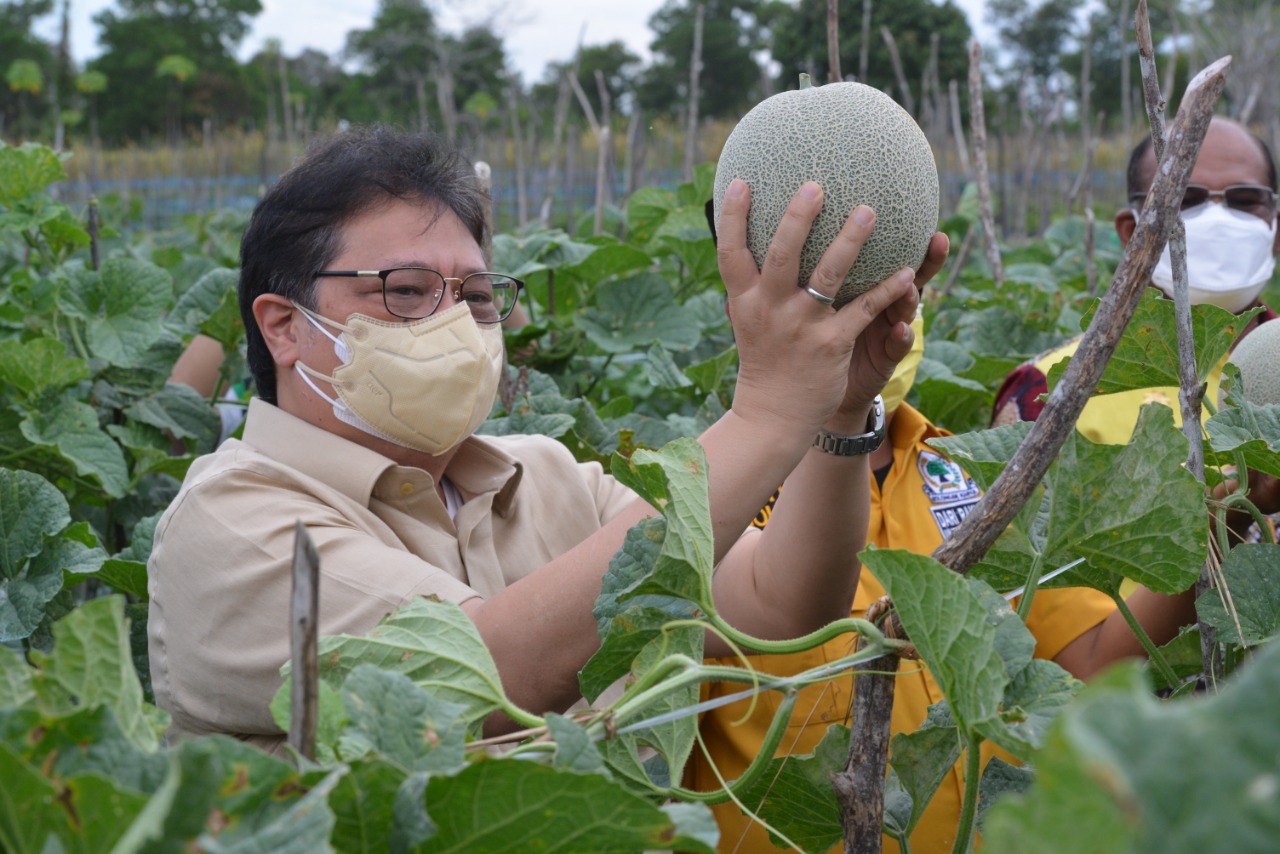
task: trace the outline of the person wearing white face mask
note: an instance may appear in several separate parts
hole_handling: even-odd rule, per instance
[[[388,612],[420,595],[455,602],[476,625],[512,702],[535,713],[562,712],[580,698],[577,674],[599,645],[593,609],[605,570],[631,525],[656,512],[595,464],[578,464],[564,445],[542,436],[477,437],[473,431],[491,409],[505,359],[498,325],[515,310],[523,282],[488,267],[484,197],[465,158],[435,138],[373,127],[340,134],[315,147],[260,200],[242,240],[239,295],[255,389],[242,434],[193,464],[176,498],[157,525],[149,567],[149,649],[156,702],[173,716],[172,737],[226,732],[270,750],[281,750],[283,736],[267,709],[289,654],[290,567],[296,521],[304,523],[320,554],[320,633],[366,634]],[[720,615],[743,631],[764,638],[793,638],[848,614],[858,573],[847,558],[862,548],[869,509],[867,455],[884,436],[878,393],[913,343],[910,327],[922,287],[946,260],[946,237],[936,234],[920,271],[903,270],[837,312],[831,298],[875,224],[872,210],[857,208],[809,281],[798,281],[798,252],[822,204],[821,188],[809,182],[798,190],[762,269],[745,247],[750,188],[737,181],[725,196],[718,259],[734,318],[740,366],[731,410],[698,438],[706,454],[715,563],[713,594]],[[751,519],[780,482],[788,486],[769,531],[746,534]],[[515,727],[504,715],[484,721],[490,735]],[[728,651],[721,640],[708,638],[710,654]]]
[[[1276,224],[1276,167],[1271,151],[1261,139],[1232,120],[1216,117],[1211,122],[1190,177],[1182,207],[1187,247],[1188,282],[1192,304],[1212,304],[1238,314],[1258,304],[1257,300],[1273,272],[1280,241]],[[1176,423],[1181,423],[1177,388],[1153,388],[1093,397],[1077,421],[1077,430],[1096,443],[1127,444],[1142,404],[1154,400],[1172,407]],[[1047,375],[1051,366],[1075,353],[1079,338],[1020,366],[1008,375],[997,394],[992,415],[993,426],[1037,418],[1043,407],[1039,397],[1048,391]],[[1127,171],[1129,205],[1116,213],[1115,228],[1121,243],[1127,245],[1136,227],[1136,216],[1152,183],[1156,164],[1149,136],[1132,151]],[[1152,285],[1167,295],[1172,293],[1172,270],[1167,246],[1152,275]],[[1277,317],[1266,306],[1241,335]],[[1206,399],[1216,399],[1220,372],[1212,372]]]

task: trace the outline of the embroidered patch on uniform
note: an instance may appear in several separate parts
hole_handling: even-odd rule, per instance
[[[977,499],[971,501],[948,505],[932,506],[930,510],[944,540],[949,539],[954,531],[964,520],[978,503]]]
[[[980,491],[974,481],[966,475],[958,464],[936,453],[929,451],[921,451],[918,456],[918,466],[922,481],[922,488],[931,504],[951,504],[968,501],[980,497]]]

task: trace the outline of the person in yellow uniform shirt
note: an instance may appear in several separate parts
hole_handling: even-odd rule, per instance
[[[981,498],[980,490],[959,465],[926,445],[928,439],[949,435],[904,401],[923,352],[923,328],[916,318],[916,344],[882,392],[886,408],[887,440],[872,456],[871,509],[867,540],[875,546],[931,554],[958,526]],[[1046,589],[1037,592],[1027,625],[1037,640],[1036,657],[1052,659],[1081,679],[1119,658],[1142,655],[1140,646],[1107,596],[1090,588]],[[780,699],[776,692],[762,692],[753,710],[745,699],[705,712],[699,730],[711,759],[696,747],[686,767],[684,785],[706,792],[720,788],[712,762],[726,781],[736,779],[756,756]],[[850,724],[852,678],[845,676],[801,690],[777,755],[810,754],[833,723]],[[958,763],[939,787],[910,839],[915,854],[952,850],[964,785],[962,766]],[[941,690],[922,662],[903,660],[900,667],[891,722],[892,734],[915,732],[924,721],[929,705],[944,699]],[[1166,597],[1141,588],[1128,602],[1158,644],[1172,639],[1180,625],[1195,618],[1187,597]],[[720,852],[776,852],[766,829],[729,802],[712,807],[720,830]],[[851,653],[853,638],[844,635],[820,647],[795,655],[748,655],[752,668],[773,675],[789,675],[839,659]],[[851,613],[860,617],[886,591],[865,566],[861,570]],[[703,701],[742,691],[741,684],[713,683],[703,687]],[[1014,759],[988,742],[983,745],[983,765],[994,754],[1010,762]],[[752,525],[767,526],[771,507],[766,505]],[[739,658],[716,658],[708,663],[741,667]],[[885,836],[885,851],[898,851],[897,843]]]

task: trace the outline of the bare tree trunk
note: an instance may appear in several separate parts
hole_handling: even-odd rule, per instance
[[[988,262],[997,288],[1002,285],[1004,276],[995,229],[991,203],[986,154],[986,136],[981,69],[981,46],[975,38],[970,44],[969,90],[971,103],[971,132],[974,147],[973,160],[978,190],[980,213]]]
[[[440,110],[446,139],[452,144],[457,142],[458,120],[454,94],[455,86],[455,79],[449,62],[446,57],[446,61],[439,62],[433,67],[432,74],[436,87],[437,102]]]
[[[972,178],[973,172],[964,132],[957,80],[951,79],[948,89],[952,127],[952,135],[955,140],[955,148],[958,154],[961,169],[967,180]]]
[[[1129,14],[1130,0],[1122,0],[1120,9],[1119,28],[1122,35],[1122,44],[1120,78],[1122,117],[1122,132],[1123,150],[1127,152],[1132,147],[1132,116],[1131,99],[1130,64],[1128,57],[1128,40],[1126,36],[1130,19]]]
[[[880,854],[883,848],[884,776],[887,760],[891,718],[899,659],[897,655],[887,655],[867,663],[865,671],[860,669],[855,678],[854,705],[849,756],[845,769],[832,775],[832,782],[840,807],[846,854]]]
[[[424,133],[429,130],[429,117],[427,104],[426,79],[423,74],[416,74],[414,77],[414,85],[419,124],[419,131]]]
[[[509,87],[508,92],[508,99],[510,114],[514,149],[516,193],[517,201],[517,226],[523,226],[528,220],[528,200],[526,188],[525,147],[524,136],[519,115],[519,105],[515,87]]]
[[[827,0],[827,45],[829,69],[829,83],[842,82],[840,59],[838,13],[838,0]]]
[[[872,0],[863,0],[859,62],[859,82],[865,83],[868,77],[870,29],[872,5]]]
[[[606,150],[610,144],[609,128],[598,120],[592,107],[576,76],[570,76],[570,83],[595,137],[597,144],[597,160],[594,234],[599,235],[602,231],[604,206],[606,202],[605,178],[607,171],[607,155]],[[608,109],[607,102],[602,101],[602,108]],[[607,98],[607,92],[602,92],[602,98]]]
[[[645,138],[642,119],[642,111],[633,99],[631,114],[629,118],[625,142],[626,160],[627,167],[625,175],[624,194],[629,197],[642,182],[645,153]]]
[[[555,107],[553,131],[553,139],[546,182],[546,190],[540,209],[539,219],[544,228],[549,226],[558,170],[563,144],[571,86],[569,80],[571,73],[575,78],[579,62],[575,59],[573,72],[562,73]]]
[[[287,61],[281,48],[277,53],[277,69],[279,77],[282,121],[284,132],[284,140],[287,146],[293,147],[295,134],[289,86]]]
[[[911,93],[909,85],[905,77],[895,39],[887,27],[881,26],[881,35],[889,51],[892,67],[902,95],[904,108],[914,117],[916,113],[914,100]]]
[[[705,8],[701,2],[696,5],[694,28],[694,38],[690,61],[689,93],[683,165],[683,173],[686,181],[692,180],[694,164],[697,148],[697,136],[699,117],[699,95],[702,60],[702,45]]]

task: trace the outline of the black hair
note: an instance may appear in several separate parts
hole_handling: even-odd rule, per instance
[[[252,313],[254,300],[263,293],[280,294],[306,307],[315,309],[315,273],[325,268],[341,250],[342,227],[355,217],[394,199],[438,204],[455,213],[480,246],[487,246],[487,195],[480,187],[468,160],[450,144],[433,134],[415,134],[380,125],[349,130],[319,141],[267,191],[255,208],[242,240],[240,254],[239,304],[246,331],[248,365],[261,399],[276,404],[275,363]]]
[[[1144,167],[1147,154],[1153,146],[1152,136],[1148,133],[1131,151],[1126,170],[1127,199],[1131,199],[1135,194],[1146,193],[1150,188],[1153,178]],[[1277,184],[1277,166],[1271,149],[1261,137],[1240,125],[1255,140],[1266,162],[1268,186],[1274,191],[1280,189]],[[1214,121],[1225,121],[1219,118]]]

